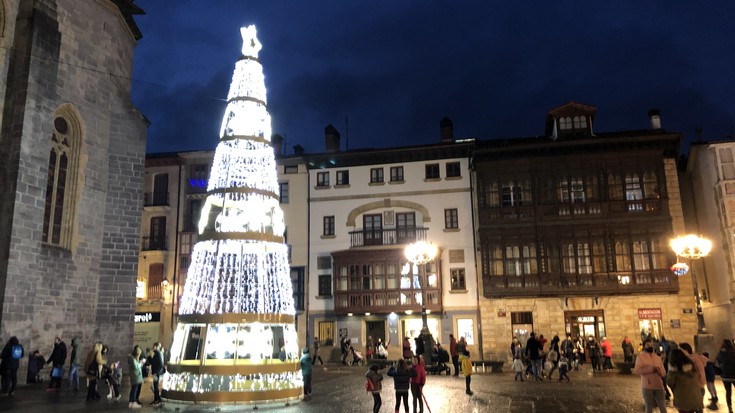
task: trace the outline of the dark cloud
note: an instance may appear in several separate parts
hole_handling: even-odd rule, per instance
[[[157,2],[141,5],[148,14],[138,19],[144,34],[136,52],[135,78],[167,86],[164,92],[135,82],[134,101],[152,122],[149,132],[149,151],[214,148],[227,90],[240,47],[239,26],[255,22],[258,27],[274,132],[286,135],[286,148],[299,143],[312,153],[323,150],[323,127],[334,123],[351,148],[407,145],[437,141],[442,116],[454,119],[456,136],[490,138],[542,135],[546,110],[572,100],[598,106],[597,131],[646,128],[648,108],[661,108],[664,128],[682,132],[691,140],[695,126],[703,126],[705,137],[720,139],[732,133],[735,104],[731,94],[735,88],[733,41],[735,28],[730,22],[735,5],[722,1],[703,7],[686,4],[619,2],[603,5],[568,1],[515,3],[463,2],[459,5],[441,1],[395,2],[286,1],[282,2],[219,0],[208,2],[182,0],[173,9]]]

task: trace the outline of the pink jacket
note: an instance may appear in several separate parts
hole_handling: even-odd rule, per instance
[[[656,354],[643,351],[637,357],[634,369],[634,373],[641,375],[641,385],[643,389],[664,389],[662,378],[665,374],[665,370],[661,358]]]
[[[706,378],[704,369],[706,365],[709,360],[708,358],[702,355],[697,353],[689,354],[685,351],[683,352],[687,355],[694,365],[695,368],[699,373],[697,378],[699,386],[703,388],[706,386]]]

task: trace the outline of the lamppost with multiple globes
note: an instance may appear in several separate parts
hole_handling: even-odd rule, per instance
[[[680,236],[670,241],[670,245],[677,257],[677,263],[672,267],[677,275],[682,275],[686,274],[687,267],[679,265],[678,261],[678,257],[684,258],[690,262],[690,267],[692,261],[700,259],[707,256],[710,252],[712,248],[712,242],[705,238],[692,234]],[[706,345],[702,342],[703,336],[707,335],[697,280],[692,270],[691,276],[695,299],[697,318],[697,336],[695,336],[695,343],[698,348]]]
[[[437,246],[432,243],[423,241],[419,241],[408,245],[404,251],[405,256],[413,265],[418,267],[421,290],[421,304],[422,328],[421,332],[424,344],[424,358],[427,365],[432,364],[432,353],[434,344],[434,340],[428,327],[426,303],[426,293],[425,289],[427,279],[425,265],[433,260],[436,256],[438,252]],[[423,269],[423,277],[422,274],[422,267]]]

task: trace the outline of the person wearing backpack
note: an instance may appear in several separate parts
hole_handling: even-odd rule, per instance
[[[17,371],[19,367],[19,362],[25,353],[16,336],[12,336],[8,341],[0,354],[0,375],[2,375],[2,392],[9,395],[13,395],[15,391],[17,383]]]
[[[371,365],[366,374],[366,385],[365,383],[366,390],[372,394],[374,400],[373,413],[379,413],[382,403],[382,401],[380,393],[382,389],[382,384],[383,376],[379,371],[380,367],[377,365]]]

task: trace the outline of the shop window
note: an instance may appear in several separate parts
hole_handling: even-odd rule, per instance
[[[457,328],[458,338],[464,337],[468,345],[475,345],[474,319],[470,318],[457,318]]]
[[[533,312],[511,312],[511,322],[512,336],[518,339],[521,343],[523,347],[525,347],[531,332],[533,332]]]

